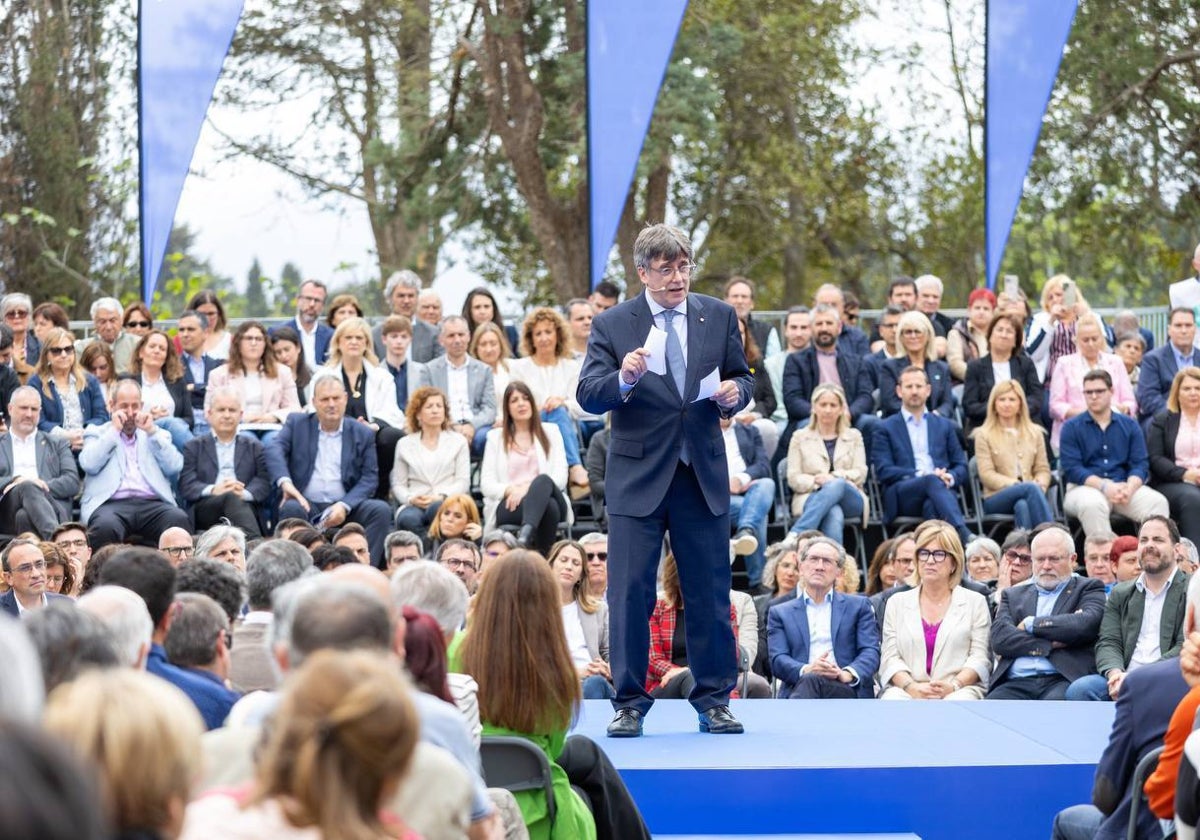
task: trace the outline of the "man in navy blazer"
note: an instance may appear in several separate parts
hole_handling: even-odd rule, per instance
[[[577,390],[578,401],[589,414],[611,413],[611,436],[606,473],[610,569],[608,596],[616,715],[607,734],[618,738],[641,735],[642,719],[654,702],[644,687],[648,670],[649,620],[655,601],[656,577],[664,536],[669,530],[687,612],[686,632],[689,664],[697,683],[688,699],[701,714],[701,732],[740,733],[743,728],[727,709],[737,673],[737,652],[730,621],[728,549],[730,478],[719,418],[735,414],[750,401],[753,385],[733,308],[713,298],[689,293],[693,251],[685,233],[661,223],[642,230],[635,244],[634,261],[646,292],[596,316]],[[651,358],[645,346],[652,330],[666,331],[664,358]],[[706,398],[700,398],[701,380],[720,382]],[[663,364],[663,374],[649,374],[649,365]]]
[[[751,589],[760,586],[764,567],[768,516],[775,497],[775,484],[771,477],[771,469],[760,432],[753,425],[737,422],[732,418],[721,418],[721,423],[730,473],[730,517],[736,520],[737,530],[733,546],[735,554],[744,556]]]
[[[883,488],[884,519],[888,523],[900,515],[942,519],[954,527],[965,545],[973,537],[966,527],[963,510],[953,489],[968,480],[967,461],[954,426],[950,421],[925,408],[931,387],[923,369],[912,366],[901,372],[896,390],[902,404],[901,411],[879,422],[871,450],[878,480]]]
[[[53,600],[61,600],[67,603],[73,603],[69,597],[47,592],[46,562],[36,542],[18,539],[9,543],[0,555],[0,566],[6,584],[11,588],[0,597],[0,612],[19,619],[22,612],[44,606]]]
[[[778,605],[768,612],[768,646],[772,673],[781,680],[780,698],[805,699],[869,699],[873,697],[873,676],[880,664],[880,635],[869,600],[860,595],[849,595],[834,591],[836,580],[846,561],[845,549],[827,537],[815,537],[807,544],[800,560],[801,584],[795,599]]]
[[[206,530],[226,518],[251,540],[263,536],[258,508],[267,502],[272,487],[263,445],[253,435],[239,435],[237,431],[243,412],[241,389],[225,385],[214,391],[206,415],[212,432],[195,437],[184,446],[182,471],[180,475],[180,494],[192,507],[192,517],[197,531]]]
[[[310,369],[316,369],[327,361],[330,343],[334,332],[333,328],[322,322],[321,317],[328,292],[326,286],[318,280],[309,279],[302,283],[296,297],[296,316],[286,324],[296,330],[300,337],[305,354],[305,360]]]
[[[345,417],[347,397],[342,377],[327,370],[316,373],[312,383],[315,414],[294,413],[288,417],[276,438],[267,446],[267,465],[283,499],[278,519],[297,517],[314,523],[318,530],[340,526],[348,520],[362,525],[367,534],[373,565],[381,567],[383,559],[383,546],[390,526],[390,510],[386,502],[373,498],[378,488],[379,475],[374,434],[366,425]]]
[[[1175,375],[1181,367],[1200,366],[1200,351],[1194,347],[1196,332],[1195,314],[1191,308],[1175,308],[1169,312],[1168,343],[1143,356],[1136,395],[1139,412],[1139,420],[1147,431],[1151,418],[1167,408],[1167,400]]]
[[[38,429],[42,400],[39,391],[28,386],[20,386],[12,394],[8,404],[10,422],[9,431],[0,435],[0,529],[13,534],[33,530],[44,539],[50,539],[59,524],[70,519],[71,505],[81,486],[78,468],[66,437],[52,436]]]
[[[207,430],[204,412],[206,391],[209,373],[225,363],[204,353],[204,344],[210,332],[207,315],[194,310],[185,310],[178,319],[177,335],[180,347],[180,358],[184,372],[184,382],[191,401],[193,416],[193,432],[198,435]]]

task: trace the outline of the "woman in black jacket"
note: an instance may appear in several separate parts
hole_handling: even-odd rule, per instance
[[[988,399],[997,380],[995,367],[1007,364],[1007,375],[1002,379],[1013,379],[1019,382],[1026,396],[1030,415],[1036,421],[1040,417],[1044,396],[1044,387],[1038,378],[1034,362],[1022,352],[1023,329],[1019,316],[1011,312],[1003,312],[994,316],[987,330],[988,354],[968,363],[962,397],[962,405],[967,431],[977,427],[986,420]]]
[[[1150,472],[1150,486],[1167,498],[1172,518],[1177,522],[1181,534],[1196,543],[1200,538],[1200,427],[1200,367],[1185,367],[1176,374],[1169,393],[1166,411],[1161,412],[1152,419],[1147,432],[1147,444]]]

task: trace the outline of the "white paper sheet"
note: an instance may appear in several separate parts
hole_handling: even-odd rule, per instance
[[[721,382],[719,369],[714,366],[714,369],[700,381],[699,386],[698,394],[694,402],[712,397],[720,387]]]
[[[648,352],[645,361],[648,371],[660,375],[665,375],[667,371],[666,348],[667,333],[656,326],[652,326],[643,346]]]

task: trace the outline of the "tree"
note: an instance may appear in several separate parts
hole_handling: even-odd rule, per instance
[[[245,298],[247,315],[254,317],[264,317],[268,315],[270,310],[265,293],[261,266],[256,256],[247,274],[247,280]]]

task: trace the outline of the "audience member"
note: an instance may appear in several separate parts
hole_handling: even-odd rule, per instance
[[[1104,338],[1101,320],[1095,313],[1088,312],[1077,318],[1076,335],[1077,351],[1061,357],[1050,382],[1049,406],[1053,424],[1050,442],[1058,451],[1063,423],[1074,417],[1087,412],[1090,404],[1084,391],[1086,375],[1101,370],[1106,371],[1111,378],[1113,394],[1110,403],[1114,412],[1133,418],[1137,417],[1136,400],[1122,361],[1113,354],[1104,352]]]
[[[297,401],[302,407],[307,405],[306,389],[313,375],[305,355],[299,334],[289,326],[279,326],[269,332],[270,350],[277,364],[290,370],[296,385]]]
[[[85,371],[77,361],[71,343],[71,334],[64,331],[52,330],[48,336],[36,371],[28,380],[29,386],[41,392],[42,404],[39,430],[66,438],[76,453],[83,447],[85,429],[90,426],[102,424],[109,420],[109,412],[97,378]]]
[[[78,599],[77,606],[79,611],[91,614],[105,627],[118,657],[121,666],[144,671],[152,644],[153,624],[145,603],[136,593],[119,586],[106,585],[95,587]]]
[[[209,288],[198,292],[187,302],[186,309],[196,311],[204,315],[209,323],[203,347],[205,354],[221,363],[228,359],[231,343],[231,335],[227,328],[227,321],[224,307],[218,294]]]
[[[235,329],[227,362],[213,371],[209,380],[206,409],[212,407],[214,394],[219,389],[231,389],[237,393],[242,410],[241,422],[268,443],[290,414],[302,410],[292,370],[287,365],[277,363],[274,352],[268,345],[267,329],[258,321],[245,321]]]
[[[970,541],[964,549],[966,578],[993,587],[999,576],[1000,564],[1003,552],[999,544],[989,537],[979,536]]]
[[[411,396],[420,386],[425,376],[425,365],[419,362],[411,361],[409,355],[412,338],[412,323],[405,315],[391,315],[382,324],[382,340],[385,352],[380,356],[381,366],[392,378],[395,385],[396,403],[401,412],[406,412]],[[416,431],[410,422],[406,427],[406,432]]]
[[[226,687],[229,671],[229,647],[230,631],[229,620],[218,604],[206,595],[193,592],[180,592],[176,597],[173,607],[175,617],[164,640],[164,648],[171,663],[192,676],[212,683],[214,708],[212,720],[219,726],[240,695]]]
[[[434,556],[434,561],[451,572],[461,580],[469,594],[474,595],[479,584],[479,570],[481,554],[478,545],[471,541],[455,538],[441,543]]]
[[[391,478],[391,493],[399,506],[395,518],[396,528],[418,532],[427,530],[433,523],[443,502],[451,495],[468,493],[470,486],[470,455],[468,442],[461,435],[451,431],[445,393],[433,387],[421,386],[412,393],[406,412],[409,434],[398,442]]]
[[[563,315],[567,322],[571,340],[571,351],[574,359],[581,361],[585,354],[592,321],[594,313],[590,303],[584,298],[575,298],[567,302],[563,307]]]
[[[343,293],[335,296],[329,302],[326,318],[327,325],[335,329],[344,321],[350,318],[363,318],[365,314],[355,295]]]
[[[408,357],[413,361],[424,364],[441,355],[443,350],[438,343],[438,328],[417,317],[417,303],[422,281],[416,273],[410,270],[402,270],[389,275],[385,285],[384,296],[390,306],[390,315],[402,315],[410,319],[412,330],[412,340]],[[387,354],[382,335],[382,324],[374,329],[372,335],[376,356],[382,358]]]
[[[183,369],[174,346],[165,332],[154,330],[143,336],[136,345],[129,374],[141,384],[143,406],[158,427],[168,431],[175,446],[180,452],[193,435],[194,416]]]
[[[427,288],[420,291],[417,301],[417,316],[420,320],[436,327],[441,323],[443,316],[443,307],[441,298],[437,291],[431,288]]]
[[[621,290],[612,281],[600,281],[594,288],[588,299],[597,314],[617,305],[620,300]]]
[[[301,283],[296,295],[296,313],[293,319],[284,325],[294,329],[300,339],[305,358],[313,368],[324,365],[329,354],[331,341],[334,335],[334,329],[320,320],[328,293],[326,285],[319,280],[309,279]]]
[[[27,381],[39,359],[41,352],[41,346],[37,336],[30,330],[32,302],[27,294],[17,292],[3,295],[0,299],[0,317],[13,332],[13,345],[10,364],[17,374],[22,384]]]
[[[61,548],[74,565],[77,579],[81,581],[84,574],[87,570],[92,556],[92,550],[88,542],[86,527],[77,522],[69,521],[57,526],[49,538]]]
[[[366,565],[371,565],[370,549],[365,530],[362,526],[356,523],[349,523],[339,528],[332,541],[333,546],[349,549],[357,562]]]
[[[788,418],[797,428],[811,423],[812,408],[811,397],[817,386],[826,384],[838,386],[842,391],[851,423],[867,435],[875,423],[873,392],[876,386],[874,367],[866,366],[862,357],[840,350],[837,341],[840,324],[836,308],[821,303],[812,310],[812,343],[806,349],[790,354],[784,364],[783,389]]]
[[[72,504],[82,485],[68,439],[42,432],[38,427],[42,401],[37,389],[22,385],[12,392],[8,404],[9,428],[0,437],[0,533],[20,533],[32,530],[44,539],[49,539],[61,522],[69,519]]]
[[[1113,541],[1110,555],[1110,559],[1116,583],[1136,580],[1142,571],[1139,557],[1137,536],[1122,535]]]
[[[485,323],[477,327],[468,346],[468,355],[486,365],[492,374],[493,398],[497,405],[511,378],[509,363],[511,356],[503,331],[493,323]]]
[[[47,698],[51,698],[55,689],[78,678],[82,674],[93,668],[113,668],[121,664],[114,642],[104,625],[95,616],[78,610],[70,603],[56,602],[23,616],[22,621],[38,654]]]
[[[987,354],[989,347],[986,333],[995,313],[996,297],[990,290],[985,288],[976,288],[968,295],[967,306],[967,316],[954,322],[947,335],[947,363],[950,369],[952,380],[957,384],[963,384],[969,363]]]
[[[608,539],[607,534],[598,531],[587,533],[580,537],[578,541],[584,550],[587,591],[595,599],[607,603],[606,597],[608,582]],[[485,543],[485,554],[489,546]]]
[[[274,620],[272,599],[275,592],[287,584],[311,572],[313,558],[299,545],[282,538],[266,541],[251,552],[247,560],[246,575],[248,610],[241,620],[233,626],[229,677],[234,689],[246,693],[259,690],[272,691],[278,687],[281,676],[270,647],[269,637],[272,631]]]
[[[467,355],[469,339],[466,320],[459,316],[449,316],[441,326],[440,342],[445,354],[427,364],[422,383],[438,389],[447,396],[447,409],[451,428],[464,437],[476,457],[482,454],[485,437],[496,420],[496,397],[492,371],[487,365]]]
[[[38,654],[22,622],[0,612],[0,661],[4,662],[5,678],[0,681],[0,725],[9,722],[31,730],[35,728],[41,718],[45,696],[45,691]]]
[[[424,553],[424,546],[422,538],[414,532],[403,530],[390,532],[385,541],[385,553],[386,565],[384,571],[391,578],[403,565],[420,560]]]
[[[1120,358],[1135,394],[1137,393],[1140,380],[1141,366],[1145,352],[1145,341],[1139,333],[1124,333],[1116,336],[1114,340],[1113,352]]]
[[[1167,500],[1172,518],[1178,523],[1181,533],[1193,541],[1200,540],[1200,434],[1200,367],[1186,366],[1179,369],[1170,388],[1165,408],[1151,419],[1146,435],[1150,485]],[[1173,345],[1161,349],[1169,351]]]
[[[101,344],[111,352],[115,363],[114,376],[128,371],[134,347],[138,341],[136,337],[122,330],[123,307],[117,299],[109,297],[103,297],[94,301],[89,309],[93,324],[91,338],[77,340],[74,345],[77,356],[81,356],[88,345],[94,343]]]
[[[787,358],[792,354],[806,349],[811,344],[811,313],[807,306],[791,306],[784,317],[784,347],[781,351],[765,356],[762,365],[770,379],[777,408],[771,417],[781,432],[787,424],[787,409],[783,386],[783,377]]]
[[[7,591],[0,595],[0,611],[16,618],[21,618],[26,612],[44,607],[55,601],[71,602],[69,597],[47,592],[46,561],[37,543],[32,540],[18,538],[9,542],[0,554],[0,565]]]
[[[971,361],[967,365],[962,396],[962,407],[967,430],[981,426],[986,418],[987,406],[994,386],[1004,381],[1012,380],[1020,384],[1024,392],[1030,418],[1036,423],[1041,423],[1044,390],[1033,361],[1021,351],[1022,322],[1019,316],[1009,313],[1000,313],[992,319],[987,329],[987,354]]]
[[[478,336],[480,327],[486,324],[493,324],[497,329],[505,347],[504,358],[511,357],[520,341],[515,326],[505,324],[498,304],[492,292],[487,287],[481,286],[469,291],[465,297],[461,315],[467,320],[469,333],[472,337],[472,343]],[[590,317],[588,323],[590,332]]]
[[[103,389],[112,384],[117,378],[116,368],[111,349],[98,342],[92,342],[78,356],[79,362],[85,372],[94,375]],[[3,330],[0,328],[0,348],[3,344]]]
[[[936,338],[941,340],[935,342],[938,359],[945,358],[947,349],[947,338],[955,323],[950,317],[939,311],[944,293],[944,285],[941,279],[930,273],[916,277],[914,283],[916,290],[916,299],[915,310],[920,312],[928,318],[933,328]]]
[[[1084,542],[1084,572],[1088,578],[1098,580],[1104,585],[1106,594],[1110,592],[1116,581],[1113,564],[1110,557],[1115,535],[1110,532],[1104,532],[1087,537]]]
[[[246,603],[247,593],[244,564],[241,568],[221,558],[199,553],[196,558],[180,564],[176,569],[176,593],[192,592],[205,595],[218,604],[231,626],[241,617]],[[204,550],[210,547],[205,545],[207,533],[198,540]]]
[[[896,357],[880,365],[878,387],[882,417],[886,418],[900,412],[902,405],[899,389],[900,376],[911,367],[924,371],[927,382],[926,404],[929,411],[951,421],[955,416],[949,370],[946,363],[935,357],[933,328],[929,319],[919,312],[909,312],[902,316],[897,327]]]
[[[195,554],[194,540],[192,535],[188,529],[180,527],[172,527],[167,529],[159,536],[158,549],[174,567],[193,558]]]
[[[32,311],[32,330],[39,343],[44,342],[46,336],[52,328],[58,328],[66,330],[70,329],[69,316],[67,312],[59,303],[52,301],[45,301],[35,306]]]
[[[193,430],[197,435],[206,431],[206,422],[204,414],[209,377],[212,371],[221,366],[221,362],[204,353],[204,346],[208,331],[208,318],[195,310],[185,310],[177,320],[176,340],[179,347],[179,355],[193,416]]]
[[[916,287],[913,278],[902,275],[894,278],[889,282],[887,293],[887,304],[884,308],[884,313],[893,308],[897,317],[905,312],[913,310],[916,305]],[[877,321],[870,336],[870,349],[874,355],[882,350],[889,351],[894,344],[894,337],[885,334],[881,316],[881,321]]]
[[[1057,362],[1063,356],[1076,352],[1076,322],[1080,316],[1090,311],[1089,307],[1077,285],[1065,274],[1051,276],[1044,284],[1041,293],[1041,310],[1034,314],[1026,332],[1025,350],[1036,365],[1039,380],[1049,387],[1052,380]]]
[[[453,494],[444,500],[427,533],[434,551],[439,544],[450,539],[465,539],[476,543],[483,533],[479,511],[473,497],[467,493]]]
[[[891,539],[885,539],[876,550],[868,569],[867,582],[865,588],[865,595],[874,596],[910,579],[915,569],[915,545],[910,534],[903,534]]]
[[[611,671],[608,663],[609,645],[608,612],[606,604],[593,598],[589,592],[585,577],[584,547],[573,540],[563,540],[554,544],[548,555],[548,561],[560,593],[562,618],[564,623],[569,654],[581,681],[583,699],[614,699],[615,693],[611,681]]]
[[[770,356],[780,351],[780,339],[777,331],[769,322],[753,318],[755,286],[751,279],[735,275],[724,284],[724,301],[733,307],[739,318],[747,324],[756,344],[764,356]]]
[[[1011,379],[993,386],[984,423],[974,432],[976,465],[983,494],[982,505],[983,513],[991,515],[1013,515],[1016,528],[1029,529],[1054,519],[1047,495],[1052,478],[1042,429],[1032,423],[1023,390],[1019,382]]]
[[[826,304],[833,306],[837,312],[840,325],[837,341],[839,352],[861,358],[870,352],[869,342],[865,334],[856,327],[852,326],[844,319],[843,314],[845,303],[845,297],[840,287],[833,284],[824,284],[818,288],[814,294],[813,303],[814,310],[818,305]]]

